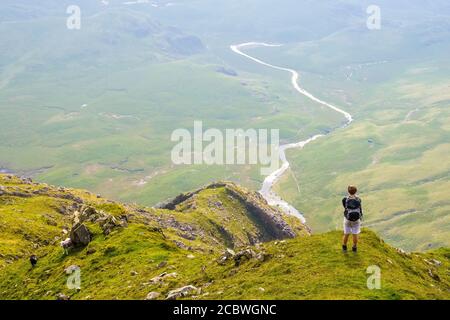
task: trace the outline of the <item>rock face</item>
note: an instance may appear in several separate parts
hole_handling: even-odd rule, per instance
[[[85,246],[89,244],[91,240],[91,234],[89,230],[84,224],[80,223],[76,223],[70,232],[70,238],[74,246]]]

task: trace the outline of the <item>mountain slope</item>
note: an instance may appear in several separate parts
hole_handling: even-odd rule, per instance
[[[423,254],[407,254],[390,247],[370,231],[363,232],[360,253],[344,255],[339,251],[339,232],[309,236],[308,228],[294,218],[284,217],[275,209],[269,207],[258,194],[241,188],[231,183],[217,183],[177,197],[154,208],[146,208],[113,202],[85,191],[53,187],[8,175],[0,175],[0,299],[55,299],[55,297],[77,299],[141,299],[148,298],[243,299],[327,299],[341,298],[364,299],[408,299],[413,298],[448,299],[450,285],[448,273],[450,251],[446,249]],[[366,268],[374,264],[381,268],[381,290],[368,290]],[[66,285],[72,270],[81,269],[81,290],[69,289]],[[58,242],[69,236],[78,244],[65,255]],[[38,258],[37,264],[33,269],[28,259],[34,253]],[[84,234],[77,232],[85,227],[88,232]],[[88,243],[81,243],[84,235],[88,238]]]

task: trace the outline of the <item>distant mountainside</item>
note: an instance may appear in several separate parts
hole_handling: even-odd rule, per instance
[[[371,231],[365,230],[361,237],[360,253],[343,255],[340,251],[340,232],[311,235],[307,226],[302,224],[295,218],[283,215],[275,208],[270,207],[260,195],[228,182],[216,183],[164,202],[154,208],[114,202],[86,191],[52,186],[6,174],[0,174],[0,299],[229,299],[450,299],[450,249],[441,249],[426,253],[407,253],[386,244]],[[368,275],[366,271],[369,266],[378,266],[381,270],[381,290],[369,290],[366,285]],[[75,270],[80,270],[80,289],[70,289],[65,285]],[[59,243],[69,237],[74,245],[65,255]],[[29,259],[32,254],[37,256],[37,264],[32,268]]]
[[[131,10],[126,7],[101,7],[94,11],[89,10],[89,6],[80,8],[80,30],[71,30],[67,28],[66,21],[69,17],[64,6],[60,6],[60,11],[44,10],[45,7],[39,7],[35,12],[32,5],[13,5],[2,8],[0,12],[4,17],[4,23],[0,24],[0,30],[4,36],[0,42],[0,48],[4,48],[0,54],[0,65],[4,68],[10,68],[14,66],[25,65],[15,71],[19,74],[23,73],[29,76],[34,74],[39,75],[42,70],[55,72],[55,66],[61,71],[69,72],[73,75],[90,73],[107,66],[111,72],[124,69],[120,63],[126,64],[128,68],[139,63],[169,61],[194,54],[203,52],[205,48],[201,40],[194,35],[188,34],[173,26],[164,25],[153,19],[147,12],[139,12]],[[18,15],[14,21],[8,22],[8,16],[12,15],[17,9]],[[16,42],[15,46],[5,50],[12,41]],[[73,67],[77,66],[79,70]]]

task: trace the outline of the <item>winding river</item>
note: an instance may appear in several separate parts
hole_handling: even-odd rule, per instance
[[[262,195],[270,205],[279,207],[284,213],[298,217],[304,224],[306,221],[303,215],[295,208],[283,199],[272,190],[276,182],[286,173],[290,166],[290,165],[286,157],[286,150],[297,148],[302,148],[309,143],[321,137],[326,136],[323,134],[317,134],[305,140],[295,143],[281,145],[279,149],[279,156],[282,164],[280,168],[273,172],[264,179],[260,192]],[[340,113],[345,117],[346,121],[344,125],[339,128],[347,127],[353,120],[351,114],[316,97],[304,89],[300,87],[298,80],[299,80],[299,73],[295,70],[270,64],[243,52],[242,49],[246,48],[265,47],[279,47],[282,45],[276,44],[271,44],[256,42],[249,42],[236,45],[231,45],[230,50],[259,64],[278,70],[288,72],[291,74],[291,84],[297,92],[320,104],[325,106],[336,112]]]

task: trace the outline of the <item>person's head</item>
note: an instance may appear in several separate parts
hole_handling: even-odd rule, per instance
[[[355,195],[357,192],[357,187],[352,185],[348,186],[348,193],[351,195]]]

